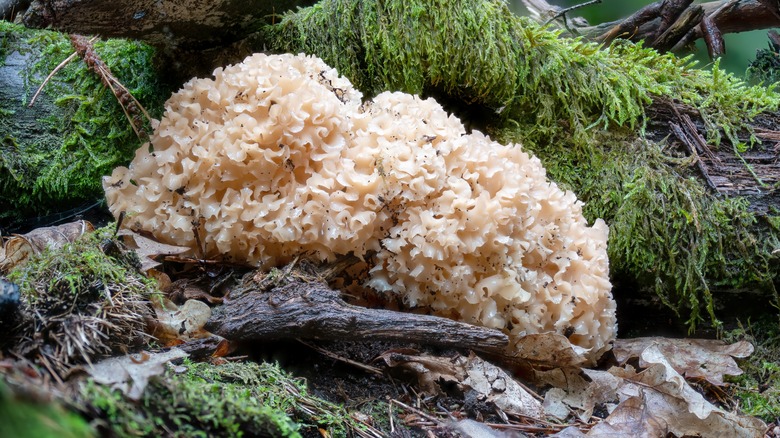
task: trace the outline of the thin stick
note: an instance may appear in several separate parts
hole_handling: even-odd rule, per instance
[[[565,8],[559,11],[552,17],[546,21],[543,25],[544,26],[557,19],[563,17],[564,19],[564,24],[566,24],[566,19],[565,14],[572,11],[577,9],[595,4],[601,3],[602,0],[589,0],[587,2],[571,6],[572,7]]]
[[[378,368],[367,365],[338,355],[315,345],[308,343],[301,339],[297,339],[297,341],[306,346],[316,351],[321,354],[331,358],[335,360],[340,361],[358,368],[363,370],[367,372],[379,375],[383,375],[383,372]]]
[[[32,107],[40,93],[41,93],[44,87],[58,71],[64,67],[69,63],[76,57],[77,53],[74,52],[53,69],[40,85],[36,92],[33,96],[27,107]]]

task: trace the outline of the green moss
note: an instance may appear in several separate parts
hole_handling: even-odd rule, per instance
[[[58,403],[29,400],[14,394],[0,378],[0,436],[4,437],[27,438],[74,438],[95,436],[94,432],[81,417],[62,408]]]
[[[111,432],[119,436],[161,436],[172,430],[182,437],[237,436],[299,437],[304,432],[317,432],[317,428],[322,428],[331,436],[347,436],[349,430],[358,427],[343,408],[311,396],[307,392],[305,383],[288,375],[274,363],[230,362],[220,366],[185,361],[186,372],[178,374],[171,370],[150,385],[138,404],[127,400],[117,391],[89,382],[83,386],[82,395],[86,403],[97,412]]]
[[[134,253],[129,252],[117,257],[107,254],[101,248],[101,244],[110,239],[115,225],[110,225],[93,232],[89,232],[72,242],[55,249],[48,249],[31,257],[27,263],[11,271],[7,278],[18,285],[26,302],[31,305],[37,305],[46,300],[66,301],[76,305],[88,304],[103,296],[107,285],[118,284],[134,285],[134,294],[146,297],[157,292],[154,281],[138,273]]]
[[[129,162],[140,143],[111,90],[105,87],[98,76],[88,68],[82,59],[75,59],[53,76],[31,109],[28,105],[43,79],[74,51],[66,35],[48,31],[32,30],[0,20],[0,59],[5,64],[0,69],[0,77],[4,90],[0,92],[0,149],[0,220],[46,214],[52,211],[70,208],[83,200],[102,198],[101,177],[111,172],[114,167]],[[159,82],[152,64],[154,49],[139,42],[120,40],[95,42],[95,49],[117,78],[143,105],[159,115],[163,101],[168,95]]]
[[[752,82],[757,83],[773,84],[780,81],[780,61],[779,46],[770,41],[768,45],[768,49],[761,49],[757,51],[755,59],[750,62],[746,74]]]
[[[768,423],[776,421],[780,416],[780,359],[780,327],[775,316],[774,318],[763,318],[755,322],[750,322],[726,333],[725,340],[731,342],[746,340],[754,345],[755,351],[749,358],[739,361],[740,368],[744,371],[743,375],[728,378],[731,396],[738,401],[737,407],[745,414],[758,417]]]
[[[8,274],[8,279],[20,287],[25,314],[29,316],[14,334],[19,340],[14,348],[31,360],[40,363],[61,375],[68,373],[73,366],[94,361],[113,354],[122,354],[140,346],[148,340],[144,332],[148,319],[154,315],[148,301],[151,296],[159,293],[153,281],[141,275],[136,269],[137,257],[120,250],[104,252],[101,248],[103,242],[112,242],[109,238],[112,229],[108,227],[85,235],[59,248],[45,250]]]

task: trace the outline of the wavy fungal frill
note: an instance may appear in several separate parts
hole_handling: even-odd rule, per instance
[[[246,262],[265,267],[282,264],[301,254],[320,260],[333,260],[339,255],[352,253],[370,265],[366,284],[378,290],[396,293],[410,306],[426,306],[439,315],[506,331],[515,339],[530,333],[556,332],[567,335],[573,344],[587,349],[591,361],[608,349],[616,331],[615,308],[608,277],[607,226],[599,219],[589,228],[574,194],[547,180],[542,164],[515,144],[500,145],[479,132],[467,133],[460,120],[447,114],[437,102],[402,93],[383,93],[366,103],[348,81],[316,57],[254,54],[241,63],[214,71],[214,79],[193,79],[169,99],[164,116],[148,144],[139,149],[129,168],[119,167],[103,183],[112,213],[128,212],[127,226],[149,232],[162,241],[196,248],[195,226],[207,257]]]

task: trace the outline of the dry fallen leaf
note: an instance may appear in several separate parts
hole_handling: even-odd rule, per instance
[[[221,297],[212,296],[207,289],[196,281],[189,279],[180,279],[171,283],[166,293],[169,298],[176,302],[182,302],[191,299],[205,301],[213,305],[222,304],[223,300]]]
[[[580,420],[587,423],[590,419],[597,405],[602,404],[618,403],[616,391],[622,382],[622,380],[605,371],[574,368],[567,368],[536,373],[536,380],[540,383],[553,386],[545,395],[543,406],[547,414],[560,420],[566,419],[570,413],[574,413]]]
[[[109,358],[85,369],[91,375],[95,382],[106,385],[110,385],[114,388],[120,390],[132,400],[139,400],[149,381],[153,377],[163,373],[167,362],[188,356],[189,355],[176,347],[166,352],[149,354],[145,352],[119,357]]]
[[[440,383],[452,383],[459,384],[465,379],[465,373],[462,364],[455,363],[459,360],[463,360],[462,355],[455,358],[440,357],[425,355],[417,355],[391,350],[379,356],[389,367],[405,369],[413,373],[417,377],[420,388],[423,392],[430,394],[438,394],[442,393]]]
[[[40,253],[48,248],[58,248],[67,243],[71,243],[81,236],[95,229],[89,221],[80,220],[80,221],[64,224],[58,226],[38,228],[24,235],[15,235],[7,239],[4,243],[0,243],[0,272],[7,273],[12,269],[23,265],[32,256]]]
[[[633,369],[612,368],[609,372],[624,379],[624,383],[617,391],[622,403],[633,397],[640,397],[644,401],[651,416],[661,424],[666,424],[669,432],[679,436],[689,435],[707,437],[763,437],[766,426],[761,420],[753,417],[741,416],[720,409],[710,403],[699,393],[692,388],[681,374],[677,372],[657,345],[651,345],[642,352],[640,359],[650,366],[637,374]]]
[[[607,418],[589,431],[586,436],[605,437],[623,436],[640,437],[666,436],[667,432],[679,436],[724,437],[762,437],[766,426],[757,418],[736,415],[716,407],[690,386],[684,377],[676,370],[668,356],[669,348],[662,350],[658,342],[650,342],[640,353],[639,361],[645,369],[637,372],[632,366],[614,367],[608,371],[590,370],[553,370],[536,374],[538,381],[555,385],[545,396],[545,408],[548,413],[559,418],[565,417],[567,409],[575,412],[582,419],[587,418],[597,404],[603,403],[609,408],[611,402],[619,402]],[[562,437],[572,437],[585,436],[570,428],[555,436]],[[693,362],[674,357],[674,364],[688,363],[688,368],[692,367]],[[747,351],[742,348],[735,348],[739,352]]]
[[[466,376],[463,384],[486,396],[486,401],[493,402],[498,408],[507,413],[541,419],[545,415],[541,403],[533,395],[502,369],[472,354],[467,359],[465,364]]]
[[[688,378],[703,378],[712,384],[720,386],[724,384],[723,375],[739,376],[743,372],[738,366],[733,358],[744,358],[753,353],[753,347],[750,343],[743,341],[728,345],[724,342],[719,340],[687,339],[674,339],[655,337],[648,338],[620,339],[615,341],[613,349],[616,358],[620,363],[624,363],[631,358],[639,358],[646,349],[652,345],[657,346],[658,351],[662,354],[675,370]],[[640,362],[640,366],[645,367],[646,363]]]
[[[188,300],[180,307],[165,298],[158,300],[153,300],[153,306],[158,319],[152,323],[151,334],[165,345],[171,345],[190,340],[213,336],[203,328],[211,315],[211,308],[206,304],[196,300]]]
[[[127,229],[122,229],[116,235],[123,236],[128,247],[134,249],[141,261],[141,271],[145,272],[162,264],[154,259],[159,256],[172,255],[179,255],[191,251],[190,247],[185,247],[165,244],[146,237]]]
[[[409,355],[396,352],[389,352],[379,356],[391,367],[400,367],[412,372],[417,376],[421,389],[430,394],[439,394],[443,392],[441,388],[442,383],[455,383],[463,393],[471,389],[481,395],[484,401],[491,402],[504,412],[536,418],[542,418],[544,414],[541,403],[513,378],[500,368],[485,361],[473,354],[468,357],[458,355],[454,358],[423,355]]]
[[[518,438],[528,436],[517,432],[496,430],[485,424],[471,419],[463,419],[458,421],[452,420],[446,423],[445,430],[450,433],[442,436],[457,436],[473,438]]]
[[[569,427],[554,435],[555,438],[582,438],[586,437],[601,438],[627,437],[636,438],[651,438],[666,437],[668,433],[666,426],[658,421],[649,411],[644,401],[639,397],[633,397],[626,400],[617,407],[609,417],[594,426],[585,434],[575,427]]]

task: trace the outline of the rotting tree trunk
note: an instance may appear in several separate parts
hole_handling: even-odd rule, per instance
[[[752,211],[764,214],[771,214],[771,209],[780,206],[780,193],[777,189],[780,185],[780,158],[778,146],[780,141],[780,113],[766,113],[753,120],[752,127],[759,142],[749,149],[741,152],[734,147],[715,147],[706,140],[706,131],[699,112],[692,108],[660,97],[648,108],[649,137],[659,141],[666,137],[670,145],[685,152],[692,159],[692,163],[697,169],[696,176],[714,193],[722,197],[743,197],[750,202]],[[747,133],[743,133],[741,140],[749,144]]]
[[[436,97],[470,126],[481,129],[504,142],[514,141],[536,154],[547,168],[549,178],[573,190],[584,203],[587,218],[603,217],[610,226],[610,258],[613,276],[634,288],[654,291],[683,317],[692,308],[691,324],[701,319],[700,309],[714,316],[713,306],[720,291],[758,291],[765,301],[774,297],[780,273],[775,249],[780,248],[780,212],[777,208],[777,127],[775,122],[778,96],[767,89],[747,88],[721,71],[702,73],[678,60],[628,44],[614,44],[608,51],[577,41],[567,40],[514,15],[502,1],[480,0],[441,1],[434,9],[424,1],[329,0],[284,16],[280,22],[261,27],[254,46],[248,42],[246,49],[307,53],[320,56],[368,96],[390,89]],[[744,128],[752,128],[759,142],[742,151],[742,143],[749,143]],[[718,146],[713,139],[720,135],[723,141]],[[647,125],[647,136],[639,130]],[[489,31],[473,32],[485,26]]]

